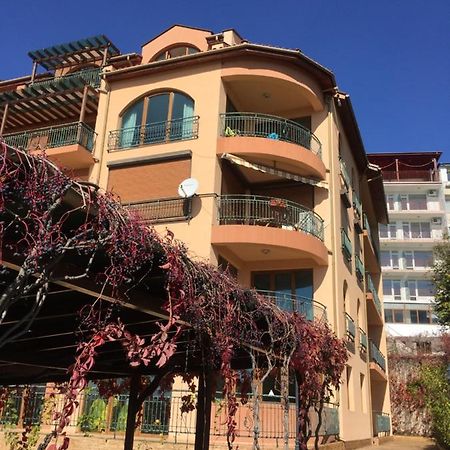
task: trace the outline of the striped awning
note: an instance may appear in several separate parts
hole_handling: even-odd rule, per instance
[[[227,160],[234,164],[255,170],[261,172],[288,179],[312,185],[318,187],[328,189],[327,183],[323,181],[320,181],[304,177],[282,170],[250,162],[246,160],[231,154],[226,153],[222,155],[222,158]]]

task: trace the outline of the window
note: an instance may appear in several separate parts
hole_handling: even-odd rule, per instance
[[[303,270],[288,272],[273,272],[253,273],[253,286],[260,292],[270,291],[269,295],[273,295],[276,302],[279,307],[286,310],[291,311],[295,310],[305,315],[309,320],[313,319],[314,315],[312,300],[313,298],[313,274],[312,270],[307,269]]]
[[[380,235],[381,238],[387,238],[396,239],[397,235],[397,227],[395,221],[394,223],[390,223],[387,225],[381,224],[379,225]]]
[[[177,57],[198,53],[199,49],[195,47],[191,46],[183,45],[175,46],[163,51],[157,55],[154,59],[154,61],[160,61]]]
[[[386,196],[387,208],[391,211],[395,210],[395,196],[392,194],[390,194]]]
[[[382,267],[386,267],[394,269],[399,269],[399,256],[398,251],[383,251],[380,253],[381,257],[381,265]]]
[[[126,110],[122,115],[121,128],[118,138],[118,142],[111,143],[120,148],[128,148],[141,145],[188,139],[197,137],[197,121],[194,115],[194,101],[189,97],[181,93],[175,92],[166,92],[152,95],[141,99]]]
[[[433,259],[433,256],[431,251],[414,251],[414,267],[417,268],[424,268],[431,267]]]
[[[393,310],[394,322],[397,323],[403,323],[404,321],[404,311],[402,310]]]
[[[431,236],[431,228],[429,222],[403,222],[403,235],[404,239],[428,238],[432,237]]]
[[[390,300],[394,300],[397,301],[401,300],[401,284],[400,280],[388,280],[384,279],[383,282],[383,295],[387,297],[391,297]]]
[[[401,210],[427,210],[427,201],[426,194],[402,194],[400,197],[400,202]]]
[[[420,297],[426,297],[430,299],[434,296],[433,284],[431,280],[408,280],[407,284],[409,300],[416,301]]]
[[[385,309],[384,311],[385,315],[385,322],[388,323],[393,323],[393,310],[389,309]]]

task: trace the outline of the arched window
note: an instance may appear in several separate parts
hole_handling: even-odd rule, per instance
[[[120,136],[120,147],[123,148],[162,142],[189,139],[196,137],[197,129],[197,119],[194,115],[194,101],[188,96],[178,92],[163,92],[144,97],[126,109],[122,116],[122,124]]]
[[[154,61],[159,61],[187,55],[198,53],[199,49],[195,47],[186,45],[177,45],[163,51],[157,55],[154,59]]]

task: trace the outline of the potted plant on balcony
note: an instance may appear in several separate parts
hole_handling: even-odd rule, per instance
[[[269,206],[275,208],[286,208],[287,206],[287,204],[285,200],[277,198],[273,198],[269,200]]]

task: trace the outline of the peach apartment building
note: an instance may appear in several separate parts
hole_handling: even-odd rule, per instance
[[[144,44],[140,53],[122,54],[104,35],[29,53],[34,62],[31,76],[0,82],[0,132],[7,143],[31,150],[42,148],[56,163],[70,168],[74,176],[116,193],[125,206],[140,213],[142,219],[164,233],[167,227],[186,243],[192,255],[229,268],[242,284],[262,291],[284,308],[297,308],[312,319],[326,319],[338,336],[348,340],[349,359],[341,390],[335,394],[340,439],[365,442],[390,432],[388,383],[379,255],[378,223],[387,223],[387,212],[380,169],[368,162],[349,95],[339,90],[333,73],[299,51],[250,43],[233,30],[214,33],[208,30],[175,25]],[[185,198],[177,192],[181,181],[192,177],[199,183],[195,195]],[[274,395],[275,385],[268,384],[266,395]]]

